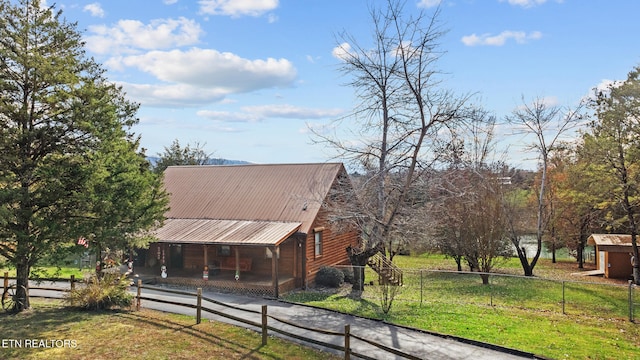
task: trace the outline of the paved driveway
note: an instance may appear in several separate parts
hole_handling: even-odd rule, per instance
[[[393,325],[380,321],[363,318],[308,306],[261,298],[213,292],[204,290],[202,296],[239,308],[260,312],[262,305],[267,305],[267,312],[271,316],[308,327],[339,332],[343,332],[346,324],[350,325],[350,333],[386,346],[397,349],[422,359],[446,360],[463,359],[535,359],[532,354],[482,344],[457,338],[440,336],[421,331]],[[269,318],[269,325],[303,336],[338,345],[344,345],[344,337],[320,334],[316,332],[290,326]],[[351,345],[353,351],[375,359],[403,359],[362,341],[352,338]],[[245,319],[260,323],[260,315],[230,308],[203,301],[203,306]],[[142,307],[159,310],[194,315],[196,310],[177,307],[170,305],[144,301]],[[254,327],[218,316],[204,312],[202,316],[214,320],[258,330]],[[342,352],[329,349],[271,332],[270,335],[275,335],[342,355]],[[155,296],[168,299],[175,298],[174,295],[151,292]],[[195,305],[195,299],[186,297],[181,300]],[[151,293],[143,289],[143,294]]]
[[[267,312],[271,316],[307,327],[343,333],[345,325],[350,325],[350,334],[393,348],[422,359],[447,360],[472,359],[477,360],[536,359],[533,354],[497,347],[457,338],[436,335],[421,331],[393,325],[380,321],[363,318],[308,306],[261,298],[222,293],[204,290],[202,296],[239,309],[220,305],[204,300],[202,306],[257,323],[261,321],[260,311],[263,305],[267,305]],[[340,346],[345,345],[343,336],[328,335],[291,326],[269,318],[269,325],[295,334]],[[351,347],[354,352],[373,359],[404,359],[367,343],[351,337]],[[143,287],[142,296],[196,305],[196,297],[162,292]],[[195,315],[195,309],[144,300],[141,307],[168,312],[190,315]],[[209,319],[232,324],[259,331],[256,327],[203,311],[202,316]],[[343,355],[341,351],[331,349],[299,340],[271,331],[269,335],[281,337],[323,350]],[[55,292],[31,289],[31,294],[35,296],[42,295],[52,296]],[[55,286],[68,287],[68,284],[59,284]],[[192,289],[180,289],[184,291],[196,292]],[[41,286],[52,286],[50,283]],[[168,289],[178,290],[174,287]]]

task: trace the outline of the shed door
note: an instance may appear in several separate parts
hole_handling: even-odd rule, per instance
[[[599,255],[598,270],[605,270],[606,265],[605,262],[605,252],[603,251],[599,251],[598,253]]]

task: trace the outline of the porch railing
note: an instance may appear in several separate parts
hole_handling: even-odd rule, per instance
[[[402,286],[403,282],[403,273],[401,269],[388,259],[385,257],[383,257],[379,252],[371,257],[368,261],[368,265],[379,275],[379,279],[380,283],[387,283],[398,286]]]

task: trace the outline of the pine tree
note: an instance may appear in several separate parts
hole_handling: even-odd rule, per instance
[[[122,238],[132,237],[162,220],[166,198],[160,189],[160,181],[152,176],[141,154],[137,154],[137,139],[128,131],[137,121],[135,115],[138,106],[124,99],[123,90],[106,80],[102,67],[84,53],[84,45],[76,24],[67,22],[53,7],[44,7],[40,0],[0,1],[0,153],[0,253],[17,269],[17,312],[29,308],[28,281],[31,270],[43,257],[72,247],[79,236],[87,237],[92,244],[100,240],[101,232],[88,233],[97,227],[110,228]],[[136,183],[136,195],[123,192]],[[122,162],[133,160],[126,166]]]

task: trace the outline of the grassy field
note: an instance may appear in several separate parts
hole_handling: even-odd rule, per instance
[[[32,270],[31,278],[54,278],[69,279],[73,274],[77,280],[83,279],[84,275],[89,275],[93,273],[95,269],[86,268],[80,269],[76,267],[66,267],[46,266],[44,267],[39,267]],[[16,270],[8,268],[0,268],[0,276],[3,276],[6,271],[10,277],[16,277]]]
[[[380,293],[376,286],[367,285],[361,299],[350,297],[348,286],[335,292],[323,291],[290,293],[288,300],[378,319],[430,331],[457,336],[530,352],[538,355],[556,359],[640,359],[640,326],[628,320],[628,290],[623,281],[612,284],[607,279],[577,277],[570,274],[578,271],[576,263],[569,261],[555,264],[543,259],[536,268],[536,279],[526,279],[519,277],[492,277],[490,285],[482,285],[479,275],[460,275],[426,270],[455,270],[453,260],[433,255],[420,257],[397,257],[393,260],[405,271],[405,285],[400,290],[389,314],[383,314],[380,305]],[[519,263],[515,260],[506,263],[499,271],[508,274],[520,274]],[[562,280],[565,282],[565,314],[562,313]],[[376,279],[375,274],[367,270],[367,280]]]
[[[440,255],[412,257],[397,257],[393,260],[405,271],[404,283],[389,314],[382,314],[377,286],[368,285],[359,300],[352,297],[347,286],[335,291],[294,292],[286,296],[286,300],[327,308],[435,332],[452,335],[521,350],[554,359],[640,359],[640,325],[628,321],[628,288],[625,281],[614,281],[597,277],[577,277],[571,274],[579,271],[574,261],[561,261],[555,264],[543,258],[536,267],[534,278],[491,276],[490,285],[483,285],[478,274],[456,274],[442,271],[455,270],[455,262]],[[0,317],[0,328],[4,339],[36,335],[40,338],[57,334],[55,338],[78,339],[78,348],[73,351],[38,351],[0,353],[0,357],[33,358],[82,358],[89,353],[96,358],[118,358],[131,351],[143,358],[177,358],[208,357],[208,350],[188,349],[204,339],[218,339],[221,344],[210,341],[211,346],[222,346],[221,357],[240,358],[313,358],[314,354],[289,355],[281,350],[270,352],[271,340],[267,347],[260,347],[260,340],[256,333],[232,327],[228,336],[221,324],[203,324],[195,326],[192,319],[144,311],[139,313],[91,314],[71,312],[49,305],[34,312],[46,315],[41,322],[27,312],[17,327]],[[515,258],[503,264],[497,271],[503,274],[519,275],[522,269]],[[80,279],[82,272],[75,269],[63,269],[57,274],[63,278],[73,274]],[[635,317],[640,318],[639,293],[635,289]],[[54,276],[57,268],[47,268],[43,277]],[[178,340],[167,339],[170,334],[194,338]],[[163,344],[172,344],[155,351],[156,338]],[[367,268],[367,280],[373,280],[378,276]],[[100,331],[98,337],[91,335],[103,324],[109,329]],[[239,338],[246,334],[253,342],[245,343]],[[128,350],[117,350],[122,342]],[[76,329],[76,318],[83,324]],[[32,330],[51,327],[43,332]],[[169,320],[157,320],[164,315]],[[325,358],[325,353],[316,358]],[[110,339],[103,344],[102,339]]]
[[[193,317],[163,313],[150,310],[110,312],[82,312],[63,308],[59,302],[35,299],[32,310],[16,315],[0,314],[0,359],[155,359],[316,359],[340,359],[338,357],[276,338],[270,338],[266,346],[262,346],[260,334],[246,329],[216,322],[206,322],[196,325]],[[26,340],[39,345],[26,348]],[[22,348],[16,348],[17,341],[22,341]]]

